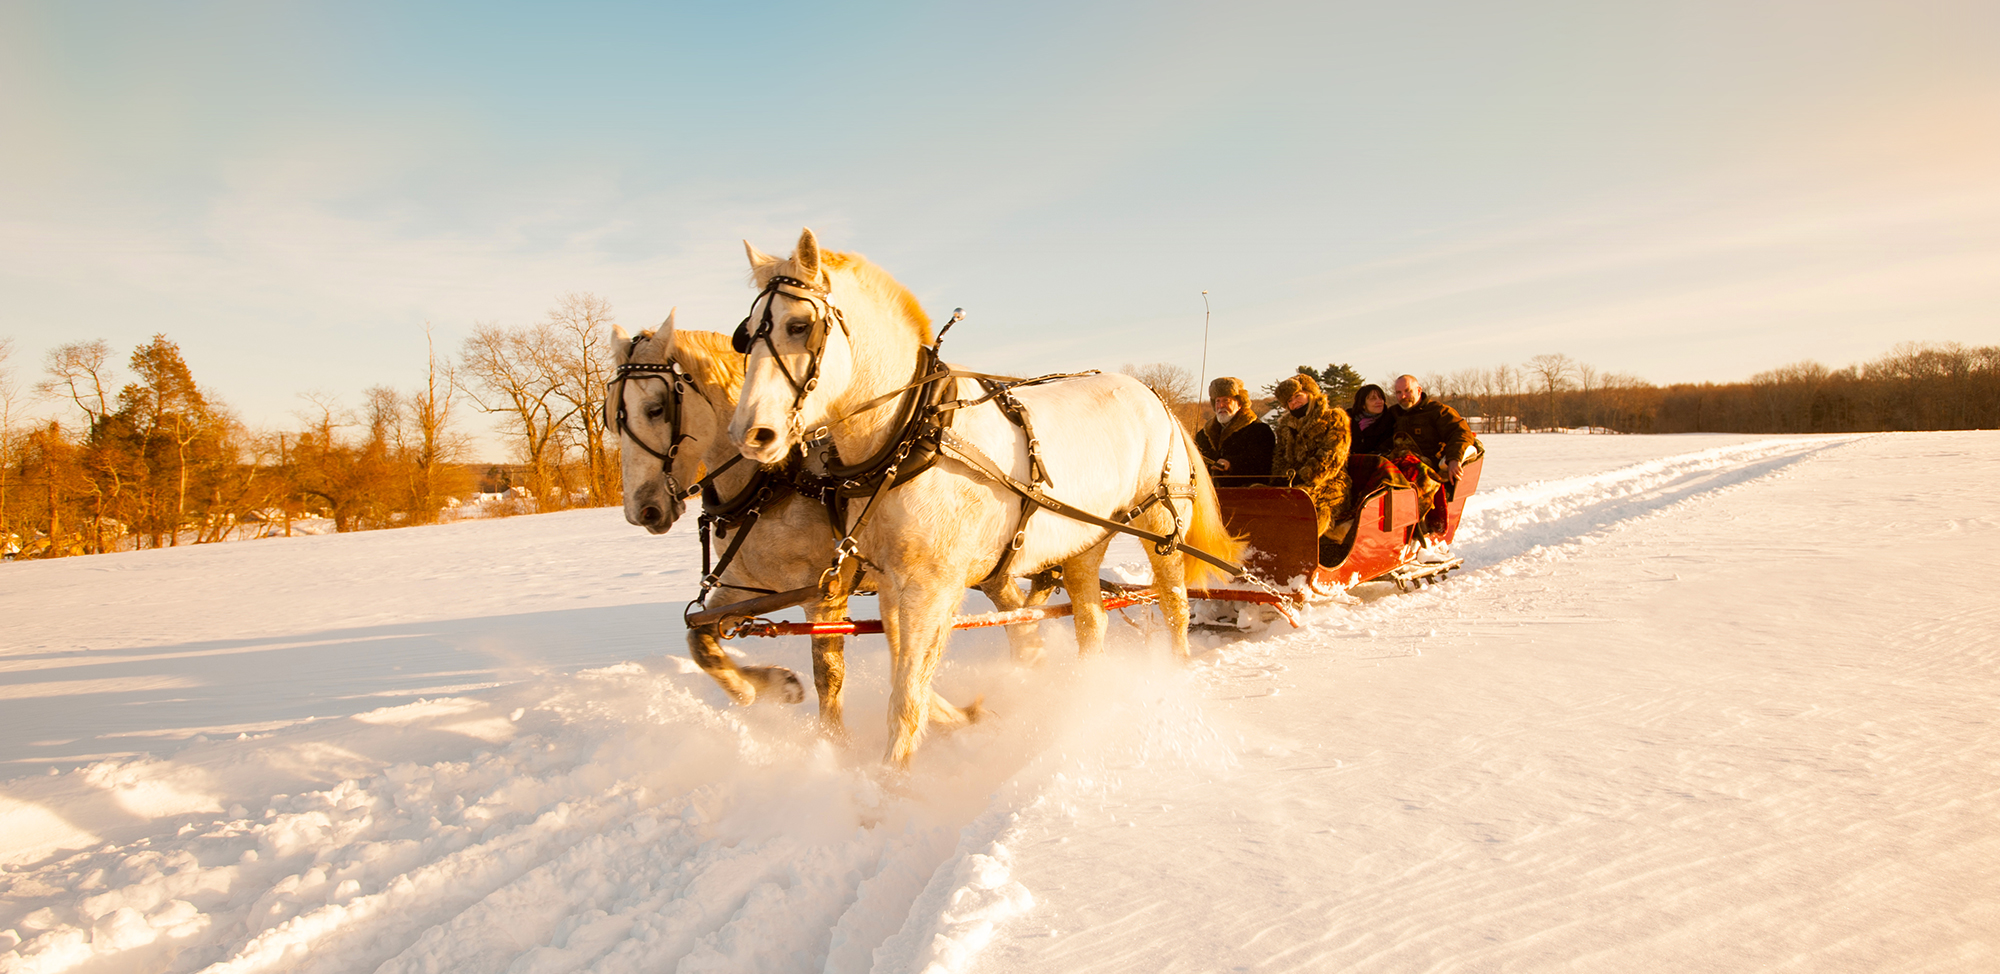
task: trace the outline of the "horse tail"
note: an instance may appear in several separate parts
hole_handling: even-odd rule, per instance
[[[1223,518],[1214,484],[1189,431],[1176,420],[1173,425],[1179,430],[1185,453],[1193,470],[1195,492],[1193,512],[1184,532],[1184,543],[1230,562],[1240,563],[1245,547],[1241,539],[1229,533]],[[1225,580],[1222,570],[1202,559],[1183,553],[1184,574],[1190,587],[1195,587],[1211,578]]]

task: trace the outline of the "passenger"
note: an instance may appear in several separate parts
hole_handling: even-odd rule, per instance
[[[1447,526],[1447,505],[1455,496],[1464,452],[1475,441],[1469,426],[1454,409],[1425,395],[1415,376],[1403,375],[1391,387],[1399,402],[1389,410],[1396,423],[1389,458],[1417,489],[1419,500],[1418,532],[1426,546],[1426,560],[1444,556],[1428,546]]]
[[[1269,482],[1276,435],[1269,425],[1258,420],[1251,407],[1250,397],[1239,379],[1232,377],[1214,379],[1209,388],[1213,417],[1195,436],[1197,446],[1218,486],[1257,486]]]
[[[1448,484],[1457,482],[1465,450],[1475,441],[1469,425],[1454,409],[1427,396],[1416,378],[1407,374],[1397,378],[1392,387],[1398,402],[1388,411],[1394,420],[1394,436],[1407,439],[1409,448],[1425,462],[1441,473],[1443,481]]]
[[[1347,410],[1352,431],[1352,453],[1384,456],[1389,452],[1396,424],[1394,418],[1388,414],[1388,404],[1384,389],[1372,383],[1362,386],[1356,393],[1352,404]]]
[[[1334,542],[1344,540],[1353,523],[1345,520],[1350,499],[1346,465],[1352,439],[1347,412],[1329,403],[1314,377],[1298,373],[1283,380],[1276,387],[1277,402],[1286,409],[1279,416],[1276,433],[1276,448],[1272,466],[1273,482],[1302,488],[1312,499],[1317,517],[1317,530],[1322,537]]]

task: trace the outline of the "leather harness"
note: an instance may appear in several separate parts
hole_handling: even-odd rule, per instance
[[[733,348],[747,355],[761,340],[796,393],[788,422],[807,460],[792,483],[802,494],[819,495],[835,525],[847,525],[848,500],[865,497],[868,501],[837,543],[831,565],[822,575],[818,591],[825,597],[851,558],[867,563],[855,540],[882,497],[894,487],[928,470],[942,456],[952,458],[1021,497],[1021,511],[1014,536],[986,580],[1006,576],[1024,542],[1028,519],[1039,509],[1147,540],[1161,556],[1179,549],[1239,577],[1245,569],[1182,541],[1185,525],[1174,507],[1174,529],[1165,536],[1134,527],[1129,522],[1155,504],[1196,495],[1192,457],[1187,483],[1173,483],[1164,463],[1158,488],[1138,503],[1106,519],[1049,495],[1052,484],[1025,405],[1012,394],[1018,388],[1096,374],[1091,372],[1046,375],[1027,379],[947,368],[939,359],[941,340],[920,347],[912,381],[856,406],[842,420],[901,399],[895,434],[866,461],[843,465],[830,439],[831,420],[805,435],[800,418],[805,398],[815,389],[828,334],[835,325],[850,335],[840,311],[830,300],[830,287],[776,275],[762,289],[732,339]],[[984,452],[949,428],[956,412],[991,402],[1028,437],[1029,479],[1026,483],[1006,473]],[[805,334],[808,363],[802,378],[793,374],[772,341],[774,296],[781,293],[809,303],[816,311]],[[973,399],[937,401],[949,380],[976,379],[985,394]],[[750,327],[759,301],[765,305],[756,329]],[[814,475],[803,469],[816,465],[823,473]]]

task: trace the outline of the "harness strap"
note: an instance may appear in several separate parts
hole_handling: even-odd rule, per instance
[[[900,439],[900,443],[887,465],[879,473],[879,477],[866,505],[837,543],[830,567],[822,574],[819,587],[823,597],[830,595],[846,562],[851,559],[862,559],[855,539],[877,507],[880,499],[903,479],[898,476],[899,468],[909,455],[920,439],[928,439],[924,431],[913,431],[918,424],[913,424]],[[923,460],[926,467],[936,459],[934,450]],[[942,426],[932,425],[928,429],[935,429],[940,436],[947,431]],[[843,494],[843,489],[829,492],[836,499]],[[844,524],[844,520],[835,523]]]
[[[1008,419],[1021,428],[1026,436],[1030,476],[1030,482],[1040,485],[1054,486],[1041,456],[1038,439],[1034,432],[1028,411],[1022,403],[1012,395],[1011,387],[1003,385],[996,388],[989,386],[991,390],[989,396]]]
[[[702,589],[695,601],[705,604],[708,592],[713,588],[722,587],[759,591],[764,590],[721,583],[720,578],[760,516],[763,505],[772,498],[770,469],[760,467],[737,496],[725,503],[714,488],[712,475],[703,482],[703,512],[698,521],[699,535],[702,548]],[[711,529],[718,526],[723,530],[736,530],[734,535],[718,563],[711,564]]]
[[[1040,509],[1031,498],[1024,495],[1021,504],[1021,509],[1017,523],[1017,530],[1009,544],[1003,551],[994,568],[980,584],[984,585],[990,582],[1007,577],[1014,561],[1025,542],[1025,533],[1029,518]]]
[[[716,478],[744,459],[740,453],[734,455],[698,482],[703,503],[705,518],[726,524],[769,498],[759,496],[767,493],[773,476],[771,468],[759,467],[745,486],[734,498],[724,501],[715,486]]]
[[[1038,506],[1069,518],[1138,537],[1151,543],[1194,556],[1236,576],[1244,574],[1243,567],[1181,541],[1177,537],[1160,535],[1102,517],[1047,495],[1038,486],[1023,483],[1004,472],[979,448],[950,430],[940,432],[940,450],[946,455],[967,465]]]
[[[872,457],[854,464],[841,464],[829,441],[820,456],[826,476],[851,497],[872,491],[873,481],[891,462],[891,457],[908,455],[908,442],[921,436],[926,425],[927,413],[936,413],[929,401],[937,392],[937,382],[950,371],[936,368],[935,351],[927,350],[920,355],[915,372],[919,378],[888,394],[876,397],[843,417],[821,426],[807,439],[813,441],[827,440],[831,425],[886,403],[908,392],[895,423],[898,435],[886,441]]]
[[[986,395],[971,400],[949,400],[936,403],[933,408],[941,412],[973,407],[994,399],[999,391],[1067,379],[1100,374],[1100,370],[1069,373],[1049,374],[1031,378],[1020,378],[973,371],[940,367],[929,371],[922,371],[925,363],[920,361],[920,377],[911,382],[870,399],[851,409],[844,415],[828,421],[812,432],[808,439],[820,439],[836,424],[876,408],[913,389],[951,379],[967,378],[979,380],[988,391]]]
[[[723,528],[734,532],[718,563],[711,569],[709,564],[710,546],[710,525],[717,522],[705,514],[699,523],[703,552],[703,578],[700,592],[692,604],[705,605],[709,592],[717,587],[764,594],[774,593],[771,589],[722,583],[719,577],[732,562],[762,514],[760,508],[753,508],[736,522],[723,522]]]

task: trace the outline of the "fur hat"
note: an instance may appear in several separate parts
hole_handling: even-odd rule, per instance
[[[1274,394],[1277,404],[1281,406],[1288,404],[1294,395],[1304,392],[1310,400],[1323,398],[1324,394],[1317,381],[1310,376],[1300,373],[1288,377],[1280,381],[1275,388]]]
[[[1246,389],[1240,380],[1234,377],[1220,377],[1211,381],[1209,388],[1209,399],[1211,403],[1216,399],[1229,398],[1236,400],[1242,410],[1247,411],[1251,410],[1251,401]]]

